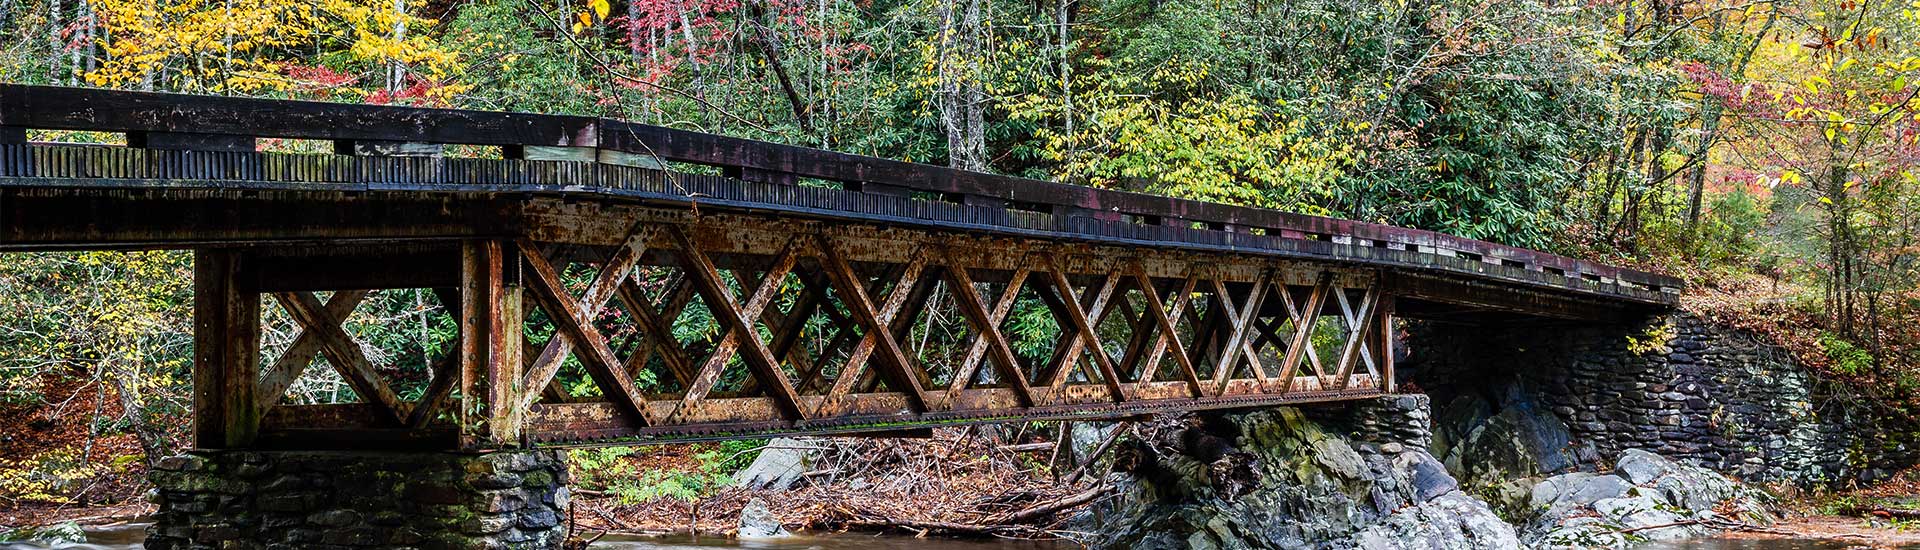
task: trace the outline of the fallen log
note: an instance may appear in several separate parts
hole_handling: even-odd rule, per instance
[[[1920,519],[1920,510],[1910,509],[1891,508],[1880,506],[1876,506],[1868,511],[1870,514],[1887,518],[1900,519]]]
[[[1124,430],[1131,429],[1131,422],[1121,422],[1114,427],[1084,462],[1065,478],[1064,483],[1069,484],[1076,483],[1083,474],[1104,455],[1119,438]]]
[[[1101,486],[1090,490],[1053,501],[1040,504],[1010,513],[1002,515],[990,516],[986,523],[993,524],[1019,524],[1050,516],[1062,510],[1075,507],[1092,501],[1112,491],[1112,486]]]

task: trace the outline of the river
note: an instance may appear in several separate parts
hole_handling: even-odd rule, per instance
[[[963,540],[932,538],[922,539],[900,536],[881,536],[862,534],[838,534],[759,540],[740,540],[721,537],[688,537],[683,535],[666,537],[611,536],[601,539],[591,547],[596,550],[682,550],[728,548],[766,550],[987,550],[1063,550],[1079,547],[1068,543],[997,540]],[[1833,540],[1790,539],[1749,540],[1703,539],[1697,540],[1645,544],[1634,550],[1844,550],[1858,547],[1851,543]],[[123,524],[115,526],[88,528],[88,543],[50,545],[27,543],[0,543],[0,550],[140,550],[145,524]]]
[[[617,535],[605,537],[591,546],[592,550],[681,550],[726,548],[768,550],[1063,550],[1080,547],[1069,543],[1001,540],[964,540],[933,538],[919,539],[902,536],[879,536],[867,534],[836,534],[785,537],[780,539],[742,540],[719,537],[690,537],[683,535],[658,537],[625,536]],[[146,523],[132,523],[87,529],[88,542],[56,545],[0,542],[0,550],[141,550]]]

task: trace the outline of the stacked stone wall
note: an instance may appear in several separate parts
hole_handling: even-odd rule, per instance
[[[568,499],[566,466],[561,457],[549,451],[516,451],[485,454],[255,451],[198,451],[163,459],[150,475],[158,490],[158,509],[145,548],[160,550],[211,548],[277,549],[413,548],[426,549],[556,549],[563,543]]]
[[[1580,457],[1540,473],[1597,468],[1628,449],[1644,449],[1756,481],[1828,486],[1876,480],[1920,460],[1920,440],[1915,423],[1836,384],[1825,382],[1795,361],[1789,353],[1752,335],[1681,312],[1635,324],[1475,327],[1435,324],[1416,324],[1405,347],[1411,350],[1401,372],[1403,379],[1434,394],[1443,432],[1466,433],[1478,422],[1506,408],[1529,406],[1563,424],[1571,440],[1564,456]],[[1483,413],[1460,412],[1460,408],[1479,408]]]

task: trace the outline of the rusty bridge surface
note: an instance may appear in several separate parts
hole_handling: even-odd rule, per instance
[[[195,256],[195,442],[199,447],[484,449],[758,437],[782,433],[906,435],[935,426],[1020,419],[1089,419],[1362,399],[1394,391],[1395,323],[1401,318],[1484,324],[1545,321],[1608,322],[1674,306],[1681,283],[1674,278],[1420,230],[1014,178],[597,118],[0,85],[0,251],[193,249]],[[421,373],[406,374],[370,354],[344,327],[358,307],[389,289],[431,290],[458,329]],[[287,393],[311,368],[335,370],[359,402],[298,405]],[[1060,327],[1049,349],[1022,354],[1008,322],[1018,302]],[[690,318],[710,319],[716,332],[688,337],[673,330]],[[555,382],[562,370],[584,373],[585,388]],[[290,327],[276,342],[262,326],[276,319]],[[936,334],[955,345],[924,346]]]

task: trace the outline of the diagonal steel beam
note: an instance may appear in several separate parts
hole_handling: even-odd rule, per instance
[[[1263,382],[1265,377],[1257,356],[1247,344],[1252,323],[1261,307],[1271,273],[1264,270],[1252,286],[1243,305],[1236,307],[1233,303],[1233,297],[1224,283],[1218,279],[1213,279],[1212,284],[1227,320],[1231,331],[1219,356],[1214,375],[1215,394],[1222,393],[1231,381],[1239,360],[1243,357],[1252,365],[1252,369]]]
[[[592,324],[592,320],[567,291],[558,271],[529,241],[520,244],[523,263],[528,267],[526,285],[556,326],[555,341],[563,336],[583,353],[576,354],[589,376],[601,390],[605,397],[640,426],[652,421],[647,413],[646,400],[637,390],[625,366],[611,350],[604,337]],[[552,380],[552,373],[535,378],[530,372],[525,387],[543,387]],[[529,410],[540,394],[528,391],[519,404],[521,410]],[[609,292],[618,287],[618,281],[624,274],[624,269],[605,285]]]
[[[559,292],[560,297],[583,315],[588,322],[585,326],[592,328],[591,320],[601,312],[645,252],[656,230],[653,226],[635,225],[627,234],[622,245],[600,264],[601,269],[582,296],[576,300],[563,291]],[[575,343],[566,331],[559,331],[551,338],[538,356],[527,367],[525,387],[555,390],[552,382],[566,359],[574,351]],[[539,258],[544,264],[546,256],[540,249],[529,246],[523,251],[528,258]],[[529,406],[541,395],[530,393],[522,406]],[[550,316],[558,317],[561,313],[550,310]]]
[[[836,379],[829,396],[845,396],[861,379],[871,354],[877,350],[883,357],[880,366],[890,387],[906,395],[910,405],[917,411],[926,411],[928,400],[918,378],[911,373],[912,365],[893,336],[891,321],[898,315],[926,265],[924,250],[915,251],[901,279],[893,288],[884,307],[876,308],[860,278],[845,258],[827,237],[821,235],[819,245],[823,255],[823,265],[838,295],[864,330],[862,339]],[[830,399],[822,402],[822,407],[832,406]]]
[[[331,314],[312,292],[286,292],[273,295],[295,320],[317,335],[322,345],[322,353],[360,396],[379,410],[383,421],[399,424],[406,422],[408,404],[398,398],[367,359],[358,345],[341,327],[343,319]]]
[[[1324,305],[1324,298],[1331,279],[1329,275],[1323,275],[1312,288],[1304,308],[1298,308],[1290,290],[1283,285],[1276,289],[1282,296],[1286,311],[1294,326],[1294,330],[1283,360],[1279,383],[1282,392],[1290,391],[1292,382],[1298,369],[1303,353],[1312,361],[1316,377],[1323,372],[1318,362],[1316,354],[1311,346],[1310,338],[1319,317],[1318,313]]]
[[[1366,292],[1360,305],[1357,317],[1358,321],[1356,325],[1350,327],[1350,332],[1339,360],[1339,371],[1334,383],[1334,390],[1345,390],[1349,385],[1354,371],[1360,360],[1361,351],[1367,338],[1376,323],[1368,322],[1374,317],[1373,311],[1379,297],[1378,287],[1369,287]],[[1344,293],[1344,289],[1338,292]]]
[[[261,374],[256,382],[256,401],[258,410],[262,413],[277,405],[286,392],[299,378],[321,352],[324,346],[320,336],[313,331],[303,329],[295,337],[292,344]],[[370,291],[360,290],[336,291],[326,302],[324,309],[330,318],[344,318],[351,314],[368,295]]]
[[[1093,349],[1091,353],[1100,375],[1113,400],[1119,403],[1128,399],[1114,364],[1099,340],[1093,319],[1101,318],[1120,278],[1118,271],[1108,273],[1099,289],[1091,298],[1092,306],[1082,308],[1082,301],[1063,272],[1064,262],[1050,254],[1046,259],[1049,276],[1062,295],[1061,305],[1075,333],[1075,338],[1069,343],[1063,367],[1053,374],[1054,379],[1049,381],[1051,395],[1057,396],[1067,379],[1067,374],[1078,361],[1078,357],[1089,347]]]
[[[1196,370],[1183,343],[1179,341],[1177,329],[1172,319],[1181,317],[1198,280],[1189,275],[1181,284],[1172,297],[1171,311],[1162,305],[1156,290],[1142,290],[1150,294],[1146,302],[1148,312],[1152,315],[1160,330],[1152,349],[1148,354],[1145,363],[1149,378],[1156,369],[1162,357],[1170,348],[1180,369],[1180,373],[1188,384],[1191,396],[1197,398],[1205,395]],[[1156,289],[1143,267],[1135,261],[1130,263],[1136,283],[1141,289]]]

